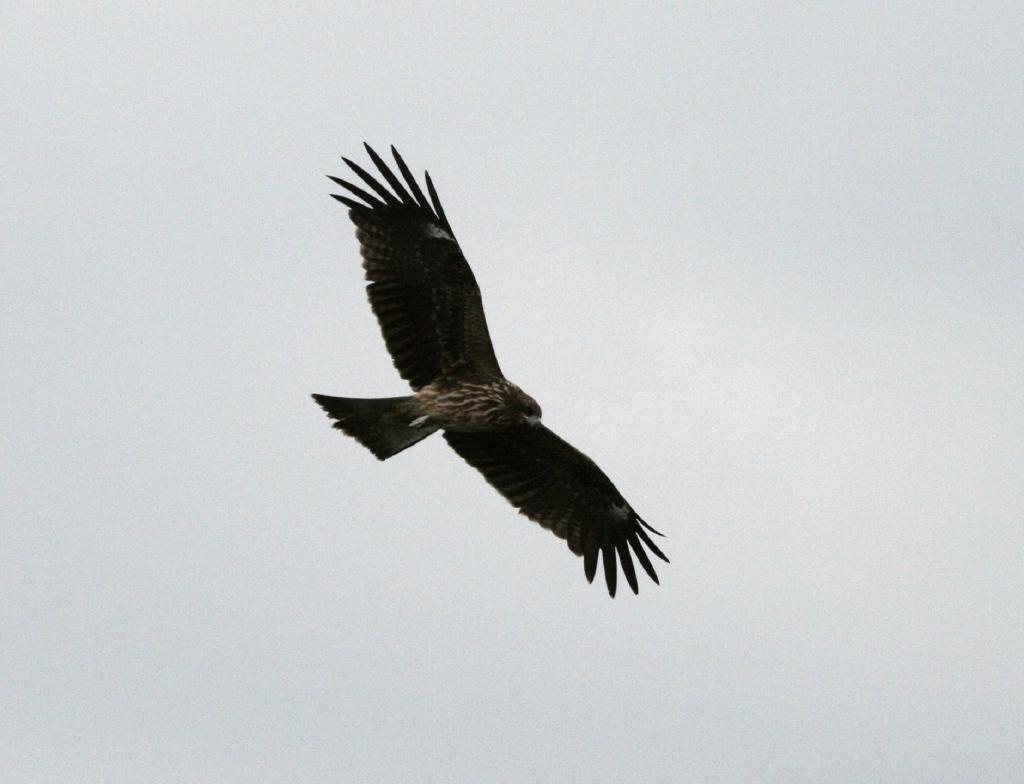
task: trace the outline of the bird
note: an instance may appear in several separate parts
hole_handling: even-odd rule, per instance
[[[663,561],[669,561],[648,534],[663,535],[642,519],[595,462],[544,425],[540,404],[502,374],[492,346],[478,284],[456,238],[428,172],[424,172],[425,194],[394,145],[390,149],[401,179],[368,143],[363,146],[383,182],[349,158],[341,158],[361,184],[328,175],[346,194],[329,194],[347,208],[360,248],[368,298],[397,371],[413,390],[411,395],[375,399],[311,395],[337,427],[384,461],[440,430],[446,443],[521,513],[564,540],[573,554],[582,557],[586,581],[593,583],[600,557],[609,596],[616,596],[618,565],[634,595],[639,589],[633,555],[654,584],[660,581],[645,548]]]

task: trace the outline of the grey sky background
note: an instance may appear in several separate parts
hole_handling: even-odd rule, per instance
[[[5,782],[647,781],[652,782],[1008,782],[1024,775],[1024,314],[1022,168],[1024,14],[1019,3],[518,5],[482,11],[468,5],[175,4],[165,8],[21,3],[7,10],[2,35],[2,509],[0,584],[0,778]],[[403,394],[365,299],[353,232],[323,173],[341,174],[340,154],[364,160],[361,142],[397,146],[415,170],[429,169],[480,283],[497,352],[507,374],[543,404],[546,424],[595,458],[644,517],[668,534],[662,584],[610,600],[560,541],[519,515],[436,437],[384,464],[330,428],[309,392],[375,396]]]

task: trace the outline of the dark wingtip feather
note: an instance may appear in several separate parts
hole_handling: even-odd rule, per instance
[[[585,575],[588,583],[592,583],[596,573],[598,549],[595,538],[591,536],[587,540],[584,551],[584,561]]]
[[[630,587],[634,594],[638,594],[638,583],[634,567],[626,540],[618,540],[616,545],[622,570]]]
[[[452,230],[444,211],[429,173],[425,170],[425,180],[427,187],[434,209],[435,214],[443,227],[451,234]]]
[[[366,184],[375,192],[380,196],[384,203],[391,205],[399,205],[400,201],[375,178],[367,172],[360,166],[348,158],[342,157],[343,162]]]
[[[605,577],[610,597],[614,597],[616,592],[617,574],[615,552],[613,545],[607,544],[602,549]]]
[[[368,144],[364,142],[364,146],[367,152],[374,164],[402,202],[407,205],[411,206],[415,203],[412,198],[398,179],[384,161]]]
[[[381,208],[385,206],[384,202],[375,197],[364,190],[353,184],[340,178],[330,175],[326,175],[328,179],[344,188],[365,201],[371,208]]]
[[[654,543],[642,528],[636,528],[635,532],[651,550],[656,555],[667,563],[671,562],[664,554]]]
[[[662,533],[648,524],[648,523],[637,515],[637,519],[646,529],[655,534],[662,537],[666,536]]]
[[[402,175],[413,194],[416,201],[422,209],[432,214],[432,211],[428,202],[422,191],[405,162],[394,146],[395,145],[391,145],[391,152],[397,164]]]
[[[658,577],[647,555],[637,537],[635,533],[630,533],[627,539],[635,554],[641,566],[647,574],[656,584],[660,584]]]
[[[366,205],[344,196],[336,194],[328,194],[333,198],[352,209],[366,211],[370,209]]]

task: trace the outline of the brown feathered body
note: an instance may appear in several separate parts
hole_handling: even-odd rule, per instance
[[[507,379],[468,369],[458,369],[418,390],[414,397],[419,415],[426,416],[428,421],[446,430],[479,431],[508,427],[518,423],[539,421],[542,413],[536,401]]]
[[[348,207],[362,254],[367,296],[395,365],[415,393],[404,397],[367,399],[313,395],[339,428],[360,442],[383,461],[441,429],[448,444],[521,512],[566,541],[572,552],[583,557],[586,577],[592,581],[601,558],[609,594],[615,595],[618,563],[634,593],[638,590],[633,555],[653,581],[659,581],[644,547],[668,561],[646,532],[659,533],[644,522],[595,463],[542,424],[538,402],[505,377],[495,357],[476,280],[458,244],[430,178],[425,175],[429,201],[397,152],[391,148],[402,179],[367,145],[368,154],[389,188],[352,161],[344,160],[370,191],[342,179],[330,178],[356,197],[333,195]]]

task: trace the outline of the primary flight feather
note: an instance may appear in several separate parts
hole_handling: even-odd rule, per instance
[[[478,286],[444,212],[429,174],[425,174],[426,195],[395,148],[391,148],[401,179],[368,144],[365,151],[387,186],[353,161],[343,159],[363,185],[330,176],[349,195],[331,194],[348,207],[363,259],[368,298],[398,372],[413,388],[414,395],[393,398],[361,399],[312,395],[339,428],[383,461],[441,429],[449,445],[519,511],[566,541],[571,552],[583,557],[587,580],[592,582],[600,557],[609,594],[615,596],[618,563],[633,593],[639,592],[633,557],[656,584],[659,580],[644,546],[663,561],[669,561],[646,532],[659,533],[642,520],[595,463],[542,424],[540,405],[502,374],[491,343]]]

